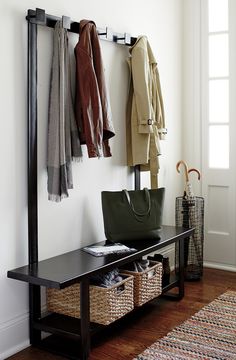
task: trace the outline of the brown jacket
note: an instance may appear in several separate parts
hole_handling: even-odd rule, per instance
[[[130,57],[128,60],[131,81],[130,82],[129,95],[127,107],[127,164],[130,166],[141,165],[141,170],[149,170],[151,174],[151,187],[155,189],[158,185],[157,180],[157,176],[159,169],[159,165],[158,156],[161,154],[159,140],[164,138],[165,128],[165,124],[164,109],[158,70],[156,61],[146,36],[140,36],[137,40],[133,47],[130,48]]]
[[[95,23],[88,20],[82,20],[80,23],[80,33],[79,40],[75,48],[76,64],[76,118],[79,130],[81,144],[87,144],[88,157],[109,157],[111,154],[108,139],[115,135],[112,123],[110,106],[105,82],[104,71],[102,61],[100,46]]]

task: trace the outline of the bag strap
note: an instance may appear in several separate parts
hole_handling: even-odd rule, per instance
[[[150,194],[147,188],[144,188],[143,190],[145,193],[145,197],[147,201],[148,206],[146,211],[142,213],[137,212],[134,207],[134,206],[131,201],[129,193],[125,188],[123,191],[126,197],[128,203],[131,209],[136,216],[138,216],[142,217],[146,216],[150,213],[151,207],[151,203]]]

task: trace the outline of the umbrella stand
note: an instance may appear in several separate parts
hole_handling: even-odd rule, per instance
[[[190,227],[189,220],[189,204],[187,199],[186,198],[186,191],[183,196],[183,201],[182,205],[183,209],[182,210],[183,216],[182,225],[184,228],[188,228]],[[189,248],[189,244],[190,238],[188,237],[184,239],[184,267],[186,268],[188,260]]]
[[[191,185],[189,181],[189,173],[194,172],[198,173],[198,180],[200,180],[200,172],[196,169],[188,169],[187,164],[182,160],[178,162],[176,167],[178,172],[180,164],[183,164],[185,169],[185,176],[186,182],[185,186],[184,195],[176,198],[176,210],[175,214],[176,222],[176,226],[191,227],[195,228],[194,234],[190,237],[185,239],[184,246],[184,257],[185,279],[188,280],[196,280],[201,278],[203,271],[203,245],[204,233],[203,229],[204,219],[204,198],[194,196]],[[178,271],[179,262],[178,255],[178,247],[176,247],[175,258],[175,269],[177,273]]]

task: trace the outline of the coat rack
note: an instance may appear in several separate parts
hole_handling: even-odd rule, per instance
[[[80,29],[79,22],[72,21],[69,17],[63,16],[61,18],[51,15],[46,14],[45,10],[37,8],[36,10],[29,9],[26,18],[28,22],[28,91],[27,96],[28,110],[27,114],[28,122],[28,205],[28,265],[34,267],[38,261],[38,211],[37,166],[37,111],[38,109],[37,102],[37,25],[53,28],[58,20],[62,20],[63,25],[69,32],[78,33]],[[102,40],[105,40],[129,46],[135,44],[136,38],[126,33],[123,34],[114,32],[109,28],[102,29],[97,27],[98,34]],[[40,287],[29,283],[30,322],[32,324],[39,315],[41,310],[40,293]],[[38,333],[30,325],[30,334],[31,344],[37,341]],[[140,186],[140,181],[139,166],[135,170],[135,190]]]
[[[29,260],[29,264],[37,263],[38,259],[38,211],[37,182],[37,25],[53,28],[58,20],[62,20],[63,26],[71,32],[75,33],[79,33],[79,22],[72,21],[69,17],[63,16],[61,18],[51,15],[46,14],[45,10],[37,8],[36,10],[29,9],[26,18],[28,22],[28,218]],[[97,28],[98,34],[101,38],[103,40],[111,41],[120,44],[132,46],[138,38],[132,37],[126,33],[123,34],[114,32],[109,28]],[[135,179],[135,189],[140,189],[140,175],[139,166],[136,166],[134,171]]]
[[[37,111],[38,109],[37,102],[37,25],[53,28],[58,20],[62,20],[63,26],[70,32],[79,33],[79,23],[71,20],[69,17],[63,16],[61,18],[51,15],[46,14],[45,10],[37,8],[36,10],[28,10],[26,18],[28,22],[28,91],[27,96],[28,110],[27,114],[28,122],[28,205],[28,262],[30,267],[37,267],[38,259],[38,211],[37,166]],[[29,283],[30,322],[30,338],[31,344],[37,343],[39,335],[37,331],[33,330],[33,322],[39,315],[41,310],[40,293],[40,287]],[[135,43],[136,38],[126,33],[122,34],[113,32],[110,28],[101,29],[97,27],[98,35],[104,40],[115,42],[115,43],[130,46]],[[135,169],[135,189],[140,188],[140,176],[138,165]]]

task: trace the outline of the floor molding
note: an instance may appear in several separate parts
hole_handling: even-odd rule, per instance
[[[206,267],[216,269],[223,270],[227,271],[236,272],[236,266],[224,264],[208,262],[204,262],[204,267]]]
[[[14,318],[0,324],[0,360],[3,360],[16,353],[24,349],[29,346],[29,313],[24,313],[24,314],[17,316]]]

